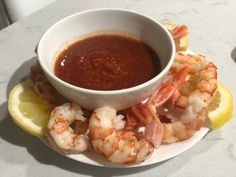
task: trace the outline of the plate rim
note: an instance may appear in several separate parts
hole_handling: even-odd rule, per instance
[[[66,155],[60,152],[54,148],[53,147],[48,141],[46,137],[40,138],[39,139],[51,149],[59,154],[63,156],[79,162],[81,163],[99,167],[110,168],[130,168],[143,167],[145,166],[159,164],[157,163],[163,162],[172,158],[180,154],[181,154],[189,149],[199,142],[203,137],[207,135],[207,134],[210,130],[211,129],[207,127],[203,127],[199,130],[189,139],[171,144],[167,144],[161,145],[156,149],[154,151],[151,157],[145,161],[140,163],[128,164],[118,164],[110,162],[106,159],[105,164],[100,163],[96,161],[92,160],[92,161],[96,163],[90,163],[89,161],[79,160],[73,156],[81,155],[85,156],[87,158],[83,153],[79,154],[72,154]],[[186,141],[188,146],[185,146],[176,152],[160,160],[158,160],[155,162],[153,162],[147,163],[147,160],[151,160],[151,159],[153,156],[153,154],[158,152],[159,148],[160,148],[163,146],[173,146],[173,145],[186,143]],[[105,159],[102,155],[97,153],[98,156],[100,156],[100,158]]]

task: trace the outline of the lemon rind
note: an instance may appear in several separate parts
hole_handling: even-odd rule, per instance
[[[220,92],[222,98],[226,98],[228,99],[224,99],[220,102],[219,107],[222,107],[221,111],[213,111],[208,113],[208,118],[210,119],[212,130],[217,129],[221,127],[230,120],[233,116],[233,98],[232,94],[227,88],[222,85],[224,84],[218,84],[218,89]],[[222,110],[223,108],[223,112]]]
[[[14,99],[12,98],[17,98],[19,94],[23,91],[24,87],[28,87],[33,84],[32,83],[30,80],[28,80],[21,83],[17,84],[11,91],[9,95],[8,104],[8,109],[13,121],[17,125],[25,131],[30,134],[38,137],[42,137],[44,134],[44,128],[41,127],[34,124],[30,118],[26,119],[24,115],[18,110],[19,100],[17,99],[12,100]]]

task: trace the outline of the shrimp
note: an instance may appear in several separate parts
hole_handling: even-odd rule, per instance
[[[115,163],[120,163],[124,164],[141,162],[145,160],[150,157],[154,150],[154,145],[147,140],[143,137],[139,137],[134,131],[128,131],[124,129],[126,122],[123,115],[116,115],[116,110],[110,107],[102,107],[94,110],[94,111],[89,121],[89,135],[91,143],[96,151],[112,162]]]
[[[185,140],[193,136],[195,132],[199,130],[203,125],[208,113],[208,106],[217,90],[217,68],[213,63],[208,61],[202,55],[185,55],[177,52],[174,63],[169,73],[162,83],[144,105],[155,113],[162,123],[164,127],[164,133],[162,143],[173,143],[177,141]],[[133,126],[140,122],[149,124],[150,120],[150,115],[148,118],[146,115],[142,114],[144,106],[136,106],[132,108],[133,113],[133,117],[128,117],[128,123]],[[152,127],[154,127],[154,125],[148,127],[146,135],[146,139],[151,140],[152,144],[158,143],[159,139],[154,137],[159,136]],[[152,122],[152,124],[156,124],[158,122]],[[166,122],[167,119],[170,122]],[[153,137],[151,139],[147,137]]]
[[[208,112],[208,106],[212,100],[217,89],[217,69],[215,65],[211,62],[207,61],[204,56],[198,55],[188,55],[177,53],[175,59],[171,72],[172,74],[183,68],[187,66],[189,69],[188,75],[186,81],[179,87],[177,96],[173,100],[173,96],[162,106],[157,108],[157,114],[162,117],[168,118],[170,121],[170,123],[163,123],[164,127],[164,132],[163,143],[173,143],[177,141],[185,140],[193,136],[196,131],[200,129],[203,125],[207,116]]]
[[[188,27],[185,25],[179,25],[177,26],[173,29],[171,30],[171,34],[173,38],[175,41],[179,40],[184,37],[187,36],[188,32]]]
[[[176,47],[176,51],[185,51],[186,49],[186,47],[184,46],[182,46],[182,41],[181,41],[182,39],[187,37],[188,33],[188,27],[185,25],[179,25],[174,28],[175,29],[169,30],[174,40]],[[186,42],[187,41],[183,42],[186,43]]]
[[[82,134],[75,134],[73,130],[70,126],[75,120],[79,121],[86,122],[86,118],[83,115],[81,108],[77,105],[73,103],[66,103],[62,105],[57,107],[52,111],[48,125],[49,134],[52,138],[48,140],[50,141],[53,140],[52,144],[55,143],[60,150],[64,153],[66,154],[71,153],[78,153],[83,152],[87,150],[89,146],[89,142],[86,133]]]
[[[34,90],[35,92],[39,97],[41,99],[50,107],[53,109],[54,108],[57,106],[58,106],[65,102],[65,98],[62,97],[54,88],[49,82],[46,77],[41,67],[38,62],[32,66],[31,69],[31,78],[33,82],[34,86]]]
[[[164,104],[169,100],[172,98],[178,99],[177,98],[179,94],[178,91],[181,86],[185,81],[185,79],[189,70],[189,68],[184,66],[181,70],[176,72],[170,83],[170,77],[158,87],[156,91],[153,93],[145,104],[139,104],[132,107],[131,109],[132,113],[127,116],[128,127],[134,127],[139,124],[144,125],[145,127],[144,137],[150,142],[156,147],[157,147],[162,143],[164,131],[165,131],[164,127],[160,120],[159,116],[156,110]]]

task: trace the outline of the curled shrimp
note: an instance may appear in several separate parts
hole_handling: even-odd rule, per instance
[[[188,55],[177,53],[175,59],[173,66],[168,79],[166,80],[170,80],[172,74],[183,68],[187,66],[189,69],[185,82],[182,83],[178,89],[176,89],[177,95],[171,98],[162,106],[157,108],[157,114],[162,117],[168,118],[169,123],[163,123],[164,127],[164,132],[163,143],[172,143],[178,141],[185,140],[193,136],[194,133],[202,127],[204,123],[208,113],[208,106],[217,90],[217,69],[215,65],[211,62],[207,61],[204,56],[198,55]]]
[[[89,142],[86,133],[82,134],[75,134],[73,130],[70,126],[75,120],[80,121],[85,123],[87,119],[83,117],[83,113],[80,107],[77,105],[73,103],[66,103],[62,105],[57,107],[52,111],[48,125],[49,134],[51,138],[49,138],[49,140],[52,144],[56,144],[60,151],[66,154],[71,153],[78,153],[83,152],[87,150],[89,146]]]
[[[61,105],[65,100],[54,88],[49,82],[44,73],[41,67],[38,62],[32,66],[31,69],[31,78],[33,82],[34,86],[34,90],[35,92],[39,97],[41,99],[46,103],[49,107],[54,108],[57,106]]]
[[[162,83],[143,106],[136,106],[132,108],[133,114],[134,116],[128,119],[128,123],[133,126],[139,121],[149,123],[150,116],[147,116],[142,113],[145,107],[153,111],[162,122],[164,129],[164,133],[162,141],[164,143],[172,143],[178,141],[185,140],[193,136],[195,132],[203,126],[208,113],[208,106],[212,99],[217,89],[217,68],[213,63],[208,61],[202,55],[188,55],[177,53],[175,59],[174,63],[169,73]],[[148,139],[154,144],[159,142],[157,131],[153,128],[157,122],[153,121],[146,131],[146,139]],[[169,120],[167,122],[163,120]]]
[[[134,127],[140,124],[145,125],[145,130],[144,135],[146,139],[150,142],[156,147],[157,147],[161,144],[163,140],[163,136],[165,132],[165,129],[163,125],[160,120],[160,118],[158,114],[157,109],[163,105],[169,100],[174,97],[178,97],[178,90],[185,81],[185,79],[187,76],[188,71],[188,67],[184,67],[174,75],[170,83],[170,78],[168,78],[168,83],[167,81],[162,83],[150,97],[146,103],[144,104],[140,104],[136,105],[131,108],[131,112],[127,117],[128,122],[127,120],[129,126]]]
[[[94,110],[94,111],[89,121],[89,135],[91,143],[95,150],[97,152],[101,154],[110,161],[114,163],[122,163],[122,164],[142,162],[143,161],[150,157],[154,150],[154,145],[147,140],[143,137],[139,137],[137,134],[132,131],[128,131],[124,129],[126,122],[123,118],[125,117],[121,115],[116,115],[116,111],[112,108],[108,107],[102,107]]]

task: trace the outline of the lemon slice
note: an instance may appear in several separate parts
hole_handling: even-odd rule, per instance
[[[28,80],[23,82],[16,85],[11,91],[9,95],[8,104],[8,109],[13,120],[16,124],[27,132],[35,136],[41,137],[45,134],[44,133],[47,128],[47,124],[50,116],[51,109],[41,100],[39,98],[33,91],[32,88],[33,85],[31,80]]]
[[[218,84],[218,90],[212,101],[209,106],[209,110],[208,117],[209,118],[212,129],[217,129],[224,125],[224,124],[232,118],[233,114],[233,99],[232,94],[224,85],[220,84]]]
[[[175,41],[176,49],[178,51],[186,51],[188,47],[188,38],[187,36],[183,38],[182,38],[179,40]],[[166,23],[162,23],[169,31],[173,30],[176,26],[176,25],[171,23],[165,22]]]

